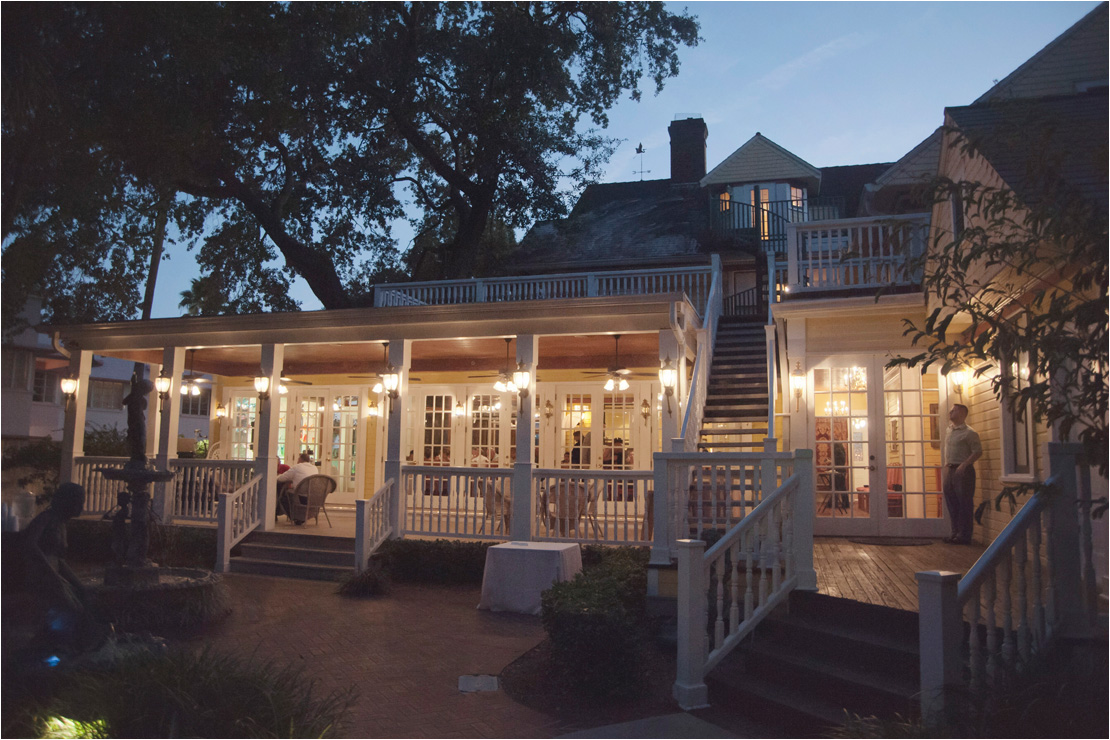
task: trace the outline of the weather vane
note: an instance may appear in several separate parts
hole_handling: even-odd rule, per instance
[[[633,170],[633,174],[640,174],[640,180],[643,181],[643,174],[648,173],[649,175],[652,171],[643,169],[643,156],[645,152],[641,141],[636,148],[636,152],[640,157],[640,170]]]

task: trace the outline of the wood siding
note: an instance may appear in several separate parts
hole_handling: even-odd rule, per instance
[[[806,324],[806,352],[813,356],[860,353],[891,353],[908,354],[912,349],[909,337],[903,336],[904,326],[900,317],[889,315],[870,316],[863,312],[859,317],[808,318]],[[907,317],[919,325],[924,319],[924,314],[919,312],[907,313]]]

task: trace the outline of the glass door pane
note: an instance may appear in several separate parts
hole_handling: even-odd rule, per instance
[[[813,380],[816,497],[817,517],[850,520],[865,520],[870,518],[870,483],[871,457],[868,432],[868,368],[861,365],[851,365],[834,360],[830,367],[813,369]]]
[[[886,486],[887,516],[888,520],[942,519],[944,515],[941,491],[941,420],[938,375],[934,372],[923,376],[918,369],[891,368],[884,371],[884,428],[886,436]]]
[[[342,494],[354,493],[356,486],[358,448],[359,398],[358,394],[333,395],[332,412],[332,424],[331,447],[329,459],[329,474],[337,480],[337,493]]]
[[[316,392],[299,394],[299,411],[297,435],[298,448],[295,452],[297,456],[304,451],[310,451],[314,462],[324,462],[326,451],[324,447],[326,436],[330,430],[325,428],[326,421],[330,422],[330,414],[331,410],[327,395],[320,395]]]
[[[255,459],[256,455],[254,448],[255,434],[255,424],[258,412],[258,400],[257,395],[233,396],[230,403],[230,459],[241,460]]]
[[[591,468],[591,452],[592,398],[591,394],[568,393],[562,396],[563,406],[560,425],[562,454],[560,466],[575,469]]]

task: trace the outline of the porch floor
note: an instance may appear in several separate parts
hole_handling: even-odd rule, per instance
[[[943,543],[940,539],[928,539],[929,544],[904,546],[856,543],[845,537],[815,537],[814,558],[819,592],[826,595],[916,612],[918,608],[917,585],[914,575],[917,571],[942,570],[966,573],[986,549],[982,544],[956,545]],[[928,538],[911,538],[922,541]]]

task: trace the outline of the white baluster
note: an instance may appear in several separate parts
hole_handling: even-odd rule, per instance
[[[1027,588],[1027,566],[1028,562],[1027,545],[1028,531],[1021,533],[1016,546],[1015,555],[1017,567],[1018,605],[1020,614],[1018,632],[1018,650],[1020,658],[1024,663],[1030,659],[1030,629],[1028,612],[1029,608]]]
[[[980,607],[981,591],[977,590],[971,597],[968,603],[971,613],[969,620],[970,627],[969,640],[970,689],[973,695],[981,690],[983,678],[983,660],[980,636]]]
[[[1042,537],[1043,515],[1039,515],[1030,525],[1030,537],[1032,548],[1032,586],[1034,601],[1033,624],[1033,636],[1036,648],[1044,647],[1046,635],[1046,621],[1044,589],[1042,579]]]
[[[739,590],[740,567],[739,565],[741,549],[739,537],[729,549],[731,560],[731,586],[730,613],[729,617],[730,627],[730,634],[735,634],[739,629],[740,613]]]
[[[725,560],[723,552],[718,558],[715,564],[717,576],[716,591],[716,617],[714,627],[714,639],[712,645],[713,648],[719,648],[723,642],[724,636],[724,584]]]
[[[986,675],[992,690],[998,685],[999,675],[998,666],[999,648],[997,630],[997,585],[996,581],[997,571],[992,571],[987,574],[985,585],[986,605],[987,610],[986,617],[986,635],[987,657]]]
[[[1016,650],[1014,641],[1012,592],[1013,588],[1012,578],[1013,572],[1011,558],[1011,554],[1007,553],[1000,564],[1003,585],[1002,596],[1003,620],[1003,637],[1001,655],[1006,670],[1013,670],[1015,666],[1015,654]]]
[[[753,550],[753,536],[751,529],[743,535],[742,539],[746,557],[746,587],[744,599],[744,608],[745,620],[751,619],[754,609],[754,604],[753,583],[754,579],[753,568],[754,555]]]

